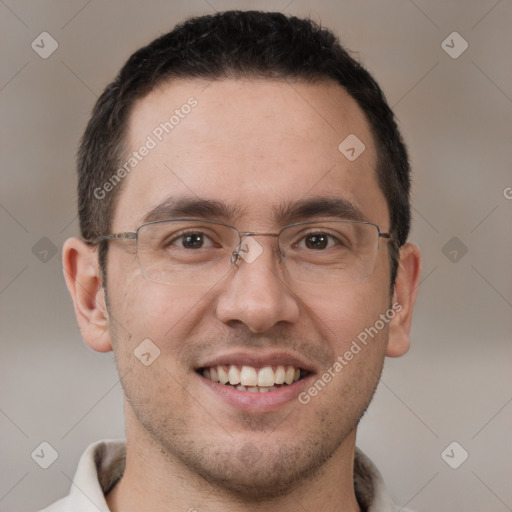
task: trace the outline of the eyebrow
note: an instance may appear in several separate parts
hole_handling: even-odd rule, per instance
[[[228,222],[242,216],[247,209],[240,205],[232,205],[221,201],[184,196],[180,197],[169,197],[146,214],[142,219],[142,223],[151,222],[182,217],[200,218],[206,220],[211,219]],[[273,209],[271,214],[273,219],[276,223],[282,224],[323,217],[333,217],[346,220],[367,221],[366,216],[351,201],[338,197],[315,196],[311,198],[299,200],[291,203],[285,202],[278,205]]]
[[[209,200],[196,197],[183,197],[169,197],[146,214],[142,219],[142,223],[146,223],[156,221],[182,217],[198,217],[206,220],[212,218],[225,221],[241,216],[243,213],[244,209],[238,206],[233,206],[217,200]]]

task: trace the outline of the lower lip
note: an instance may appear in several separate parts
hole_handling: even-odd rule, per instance
[[[278,389],[262,393],[258,392],[240,391],[233,387],[216,382],[209,379],[198,374],[199,378],[212,392],[231,405],[245,412],[270,412],[278,409],[288,402],[296,399],[298,402],[298,396],[308,385],[307,381],[311,378],[311,374],[304,378],[289,385],[283,385]]]

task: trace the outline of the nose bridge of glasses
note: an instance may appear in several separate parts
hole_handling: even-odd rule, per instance
[[[273,237],[277,238],[279,237],[279,233],[262,232],[263,233],[255,232],[241,232],[239,233],[241,242],[245,237],[257,237],[261,236],[266,237]]]

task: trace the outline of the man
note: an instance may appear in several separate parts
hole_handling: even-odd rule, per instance
[[[78,189],[81,238],[68,239],[63,250],[64,271],[84,340],[100,353],[113,349],[125,396],[126,441],[100,441],[83,453],[70,495],[46,511],[109,510],[115,512],[292,510],[393,511],[378,470],[355,446],[357,425],[372,399],[386,356],[397,357],[407,352],[412,312],[420,273],[419,248],[406,242],[410,225],[408,157],[392,114],[375,80],[342,49],[334,34],[309,21],[274,13],[232,11],[191,19],[134,54],[98,100],[83,138],[78,157]]]

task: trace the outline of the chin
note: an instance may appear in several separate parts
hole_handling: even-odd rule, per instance
[[[274,443],[270,447],[248,441],[237,444],[238,448],[228,447],[224,450],[202,448],[201,455],[191,459],[189,450],[187,460],[182,460],[192,472],[199,476],[212,488],[212,492],[225,494],[244,502],[255,502],[278,498],[288,494],[315,476],[328,459],[332,457],[342,440],[332,443],[321,442],[310,440],[301,442],[297,440],[295,444]]]

